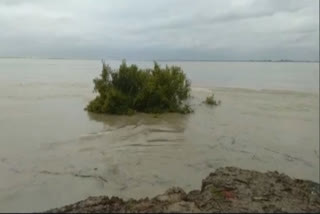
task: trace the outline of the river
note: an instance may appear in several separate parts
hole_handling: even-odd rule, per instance
[[[179,186],[187,190],[200,188],[201,179],[220,166],[234,166],[262,171],[276,170],[297,178],[307,179],[319,182],[319,65],[315,63],[273,63],[251,62],[160,62],[161,65],[170,64],[180,65],[192,82],[192,94],[191,103],[195,112],[188,115],[172,114],[156,115],[137,114],[133,116],[118,116],[90,114],[83,110],[86,105],[94,96],[92,79],[101,73],[101,62],[96,60],[13,59],[0,59],[0,212],[30,212],[41,211],[75,202],[94,195],[111,195],[129,198],[152,197],[173,186]],[[217,99],[222,101],[222,105],[215,107],[207,106],[201,102],[213,91]],[[137,62],[127,61],[145,67],[152,66],[152,62],[143,61]],[[122,62],[114,60],[106,60],[114,69]]]

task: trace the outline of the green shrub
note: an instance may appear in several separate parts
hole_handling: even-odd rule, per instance
[[[209,105],[218,105],[222,102],[220,101],[216,101],[214,98],[214,94],[213,94],[210,96],[206,97],[206,100],[204,102]]]
[[[192,112],[192,109],[185,102],[190,96],[190,82],[180,67],[174,66],[162,68],[155,62],[153,69],[140,69],[135,65],[127,66],[127,65],[124,59],[118,71],[113,71],[110,67],[103,62],[103,68],[100,77],[93,80],[94,84],[94,91],[99,94],[95,99],[90,102],[86,108],[86,111],[98,113],[121,114],[132,114],[136,112],[155,113],[173,112],[186,113]]]

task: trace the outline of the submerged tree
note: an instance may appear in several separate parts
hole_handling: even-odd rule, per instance
[[[161,68],[155,61],[153,69],[140,69],[135,65],[127,66],[126,61],[124,60],[117,71],[113,71],[109,65],[106,65],[103,61],[103,68],[100,77],[93,80],[94,84],[94,92],[98,92],[98,96],[87,105],[86,110],[90,112],[116,114],[131,114],[135,112],[158,113],[170,112],[189,113],[193,110],[185,103],[190,96],[190,82],[181,68],[176,66]]]
[[[220,99],[219,101],[217,101],[214,99],[214,95],[212,92],[212,95],[208,96],[204,102],[205,103],[209,105],[217,105],[221,104],[221,103]]]

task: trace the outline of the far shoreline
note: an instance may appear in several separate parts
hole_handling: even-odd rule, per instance
[[[129,61],[133,61],[150,62],[156,61],[161,62],[243,62],[264,63],[319,63],[320,61],[306,60],[223,60],[203,59],[137,59],[126,57],[128,58],[124,57]],[[64,57],[32,57],[34,56],[28,57],[8,56],[0,56],[0,59],[27,59],[48,60],[75,60],[100,61],[101,59],[112,60],[122,60],[122,58],[116,57],[111,57],[91,58],[84,58],[78,57],[74,58]]]

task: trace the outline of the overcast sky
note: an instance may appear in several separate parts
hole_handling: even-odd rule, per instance
[[[319,60],[319,0],[190,0],[64,0],[0,0],[0,56],[72,57],[77,58],[109,58],[146,59],[184,59],[227,60],[270,59]]]

